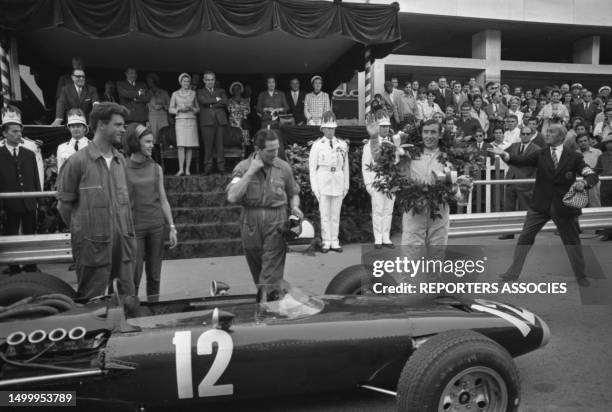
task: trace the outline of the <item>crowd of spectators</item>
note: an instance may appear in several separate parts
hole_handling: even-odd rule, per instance
[[[417,81],[407,81],[401,86],[398,78],[394,77],[384,83],[384,90],[373,97],[372,110],[383,110],[391,119],[394,130],[417,127],[427,120],[434,119],[442,124],[447,143],[458,147],[473,146],[484,158],[489,155],[488,148],[496,146],[518,154],[545,147],[544,138],[551,124],[560,123],[569,129],[563,145],[571,150],[581,152],[587,164],[602,176],[612,176],[610,161],[612,157],[612,109],[611,86],[604,85],[595,90],[589,90],[579,83],[555,85],[531,90],[488,81],[484,86],[479,85],[474,77],[465,82],[442,77],[423,86]],[[502,207],[506,211],[527,209],[533,185],[508,185],[506,189]],[[589,207],[612,206],[612,182],[605,180],[589,191]],[[519,170],[515,167],[508,168],[500,158],[507,179],[524,178],[533,178],[536,170]],[[612,239],[610,233],[603,231],[602,241]]]

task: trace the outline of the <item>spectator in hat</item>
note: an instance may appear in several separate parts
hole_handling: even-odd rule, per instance
[[[362,171],[363,179],[366,190],[371,197],[372,209],[372,223],[374,239],[374,245],[377,250],[383,247],[393,248],[394,246],[390,238],[391,226],[395,196],[390,197],[372,186],[377,176],[372,169],[373,165],[379,162],[381,145],[395,143],[388,139],[390,120],[384,112],[370,113],[366,116],[366,128],[370,139],[364,144],[362,158]]]
[[[138,74],[136,68],[132,67],[128,67],[125,72],[125,80],[117,81],[117,88],[120,104],[127,108],[129,112],[126,123],[137,122],[144,125],[148,120],[147,105],[151,97],[151,96],[144,82],[138,81]]]
[[[169,225],[169,235],[170,249],[177,245],[177,231],[174,225],[170,206],[165,192],[163,170],[152,158],[154,139],[152,131],[146,127],[137,123],[133,123],[127,127],[123,140],[124,151],[129,157],[126,162],[126,177],[133,217],[135,234],[137,244],[134,271],[134,280],[135,294],[138,294],[143,268],[146,274],[146,293],[149,300],[157,299],[160,291],[160,280],[164,241],[165,225]]]
[[[5,143],[0,149],[0,192],[41,192],[41,186],[38,174],[35,154],[24,146],[22,140],[22,132],[23,126],[20,112],[9,109],[2,111],[2,134]],[[10,199],[0,199],[0,220],[4,220],[3,229],[3,235],[17,235],[21,226],[21,233],[25,235],[36,233],[36,226],[37,198],[12,198]],[[18,265],[9,265],[9,274],[19,273],[21,269]],[[36,265],[24,265],[24,271],[33,272],[37,271]]]
[[[154,143],[157,144],[159,131],[162,127],[168,126],[168,112],[170,101],[170,97],[167,91],[159,87],[160,78],[156,73],[149,73],[146,79],[150,94],[151,97],[147,104],[148,112],[148,126],[153,135]]]
[[[88,125],[84,113],[79,109],[72,109],[68,112],[67,119],[67,127],[70,131],[71,137],[69,141],[58,145],[56,154],[58,175],[65,161],[74,153],[88,145],[89,141],[85,136],[88,131]]]
[[[241,82],[236,81],[231,84],[229,89],[230,93],[230,97],[228,100],[229,123],[231,127],[235,127],[240,129],[242,134],[243,140],[245,144],[249,144],[249,130],[247,126],[247,119],[250,112],[250,107],[249,100],[243,97],[244,87]]]
[[[304,114],[308,125],[321,125],[323,113],[327,112],[331,110],[331,105],[329,95],[321,90],[322,86],[322,77],[317,75],[311,78],[311,84],[313,88],[312,92],[306,95],[304,103]]]
[[[583,88],[582,84],[578,83],[573,83],[571,86],[570,92],[572,97],[571,102],[572,105],[583,103],[581,98],[583,93]]]
[[[169,112],[175,115],[175,123],[176,139],[178,150],[178,163],[179,169],[176,176],[190,175],[190,168],[192,157],[192,148],[199,147],[198,128],[196,115],[200,110],[196,96],[196,92],[191,89],[191,76],[186,73],[181,73],[178,78],[181,88],[173,93],[170,100],[169,108]]]
[[[611,86],[605,85],[601,87],[600,87],[598,91],[598,93],[602,98],[605,104],[609,99],[609,96],[612,90]]]
[[[343,252],[338,237],[341,207],[343,199],[347,195],[349,188],[349,169],[348,146],[346,142],[335,137],[334,133],[337,126],[335,115],[330,111],[324,112],[320,126],[323,136],[314,142],[310,150],[309,159],[310,182],[312,191],[318,201],[321,220],[322,253],[326,253],[330,250],[337,252]]]
[[[304,108],[305,104],[306,92],[300,89],[300,80],[296,77],[291,77],[289,84],[289,90],[285,92],[286,96],[286,100],[289,106],[289,112],[293,114],[294,120],[296,125],[301,125],[306,124],[306,120]]]
[[[87,118],[95,104],[99,102],[98,94],[96,88],[86,84],[85,71],[82,69],[73,69],[72,76],[73,83],[63,87],[57,100],[56,105],[55,120],[51,125],[56,127],[61,125],[68,110],[75,108],[81,109]]]

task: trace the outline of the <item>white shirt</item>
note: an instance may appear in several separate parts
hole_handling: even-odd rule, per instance
[[[520,135],[520,129],[521,128],[517,127],[514,129],[509,131],[505,131],[504,134],[504,142],[509,146],[514,143],[519,143],[521,142]]]
[[[9,151],[12,157],[13,156],[18,156],[19,154],[19,149],[20,145],[14,146],[8,145],[10,144],[5,144],[6,147]]]
[[[58,174],[65,162],[71,155],[75,153],[75,143],[77,143],[79,150],[87,146],[90,141],[85,137],[83,137],[77,141],[72,137],[68,142],[58,145],[56,159],[57,157],[57,168]]]
[[[291,94],[292,98],[295,105],[297,105],[299,96],[299,90],[297,91],[293,91],[292,89]]]

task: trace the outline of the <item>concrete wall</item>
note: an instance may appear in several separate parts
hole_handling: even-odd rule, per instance
[[[607,0],[398,0],[401,13],[409,13],[443,15],[461,17],[469,17],[527,22],[538,22],[598,26],[612,26],[612,0]],[[392,0],[350,0],[356,2],[390,4]]]

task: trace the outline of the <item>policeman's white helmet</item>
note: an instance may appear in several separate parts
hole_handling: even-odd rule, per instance
[[[81,124],[85,126],[86,127],[88,126],[85,117],[84,113],[79,109],[72,109],[68,112],[67,117],[67,126],[69,126],[75,124]]]
[[[335,114],[331,111],[327,111],[323,113],[322,118],[321,126],[320,127],[321,129],[326,128],[337,128],[336,118]]]
[[[16,124],[22,126],[23,126],[21,118],[21,113],[17,110],[13,110],[12,108],[8,108],[2,111],[2,126],[9,124]]]
[[[291,236],[290,242],[303,244],[310,243],[314,239],[315,235],[315,231],[313,223],[309,220],[304,218],[301,219],[294,215],[290,215],[289,220],[288,231],[291,232]]]

